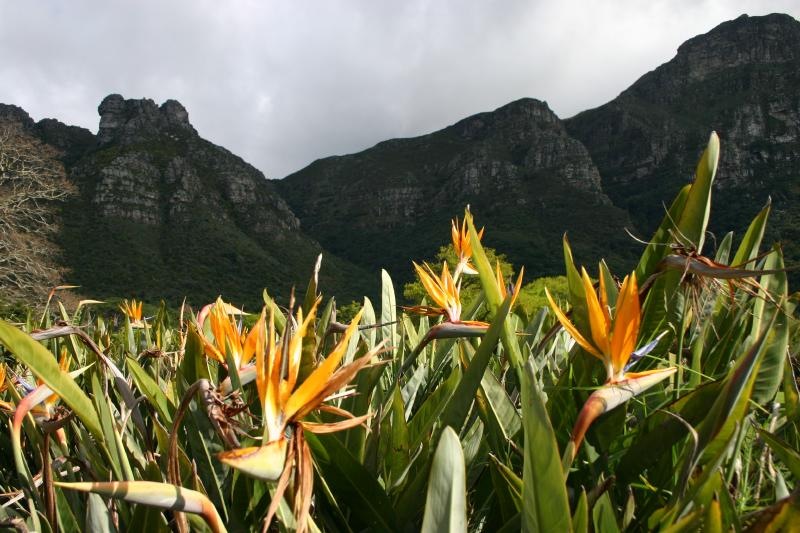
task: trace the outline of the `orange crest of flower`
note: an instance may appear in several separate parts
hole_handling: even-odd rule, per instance
[[[455,271],[454,278],[458,278],[461,273],[476,275],[479,273],[470,262],[472,255],[472,244],[466,223],[459,223],[458,217],[451,221],[451,236],[453,245],[458,261]],[[484,227],[478,233],[478,240],[483,239]]]
[[[551,307],[562,326],[583,349],[603,362],[607,371],[607,383],[613,383],[625,379],[624,369],[636,346],[641,319],[637,280],[634,272],[624,279],[618,295],[614,317],[611,316],[604,279],[600,277],[599,298],[585,269],[582,269],[582,280],[585,296],[591,334],[591,341],[584,336],[557,305],[548,291],[546,293]]]
[[[129,301],[125,299],[122,304],[119,308],[129,319],[131,323],[140,323],[142,319],[142,312],[143,302],[133,299]]]
[[[264,319],[263,314],[249,333],[245,328],[238,325],[231,312],[233,308],[218,298],[208,313],[208,318],[213,339],[209,339],[204,335],[200,335],[207,356],[225,365],[227,364],[226,353],[230,353],[239,370],[252,360],[256,351],[259,329],[264,329]],[[198,324],[198,329],[202,331],[202,324]]]
[[[444,262],[441,276],[437,276],[426,262],[423,267],[417,264],[413,263],[419,278],[428,295],[437,306],[417,306],[405,308],[409,311],[429,316],[446,315],[449,322],[460,323],[461,308],[460,295],[460,287],[450,273],[446,262]]]

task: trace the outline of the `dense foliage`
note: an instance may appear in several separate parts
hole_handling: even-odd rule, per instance
[[[580,270],[564,238],[565,288],[552,281],[539,311],[519,312],[522,285],[488,259],[469,212],[456,228],[448,265],[415,265],[426,301],[399,309],[392,280],[384,271],[380,304],[364,299],[348,325],[337,322],[334,300],[321,297],[317,267],[304,294],[277,302],[265,290],[263,311],[248,315],[220,299],[195,312],[185,308],[177,320],[162,306],[148,317],[139,302],[126,302],[113,317],[95,314],[93,301],[81,302],[71,314],[54,298],[41,315],[30,314],[24,323],[0,322],[2,413],[12,432],[0,440],[0,479],[5,501],[0,510],[1,527],[43,531],[184,530],[461,531],[673,531],[788,531],[800,521],[800,426],[800,400],[795,373],[798,330],[780,247],[762,244],[771,206],[766,205],[736,244],[731,234],[720,240],[712,258],[705,244],[719,145],[713,134],[692,183],[680,191],[632,273],[612,273],[605,264]]]

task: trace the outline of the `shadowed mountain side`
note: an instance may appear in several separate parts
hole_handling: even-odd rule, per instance
[[[386,267],[399,279],[409,279],[411,272],[410,258],[432,257],[439,246],[449,241],[449,218],[462,215],[465,205],[470,205],[478,223],[487,227],[486,244],[506,253],[513,264],[524,265],[532,276],[561,272],[563,265],[560,236],[568,231],[577,255],[582,262],[592,262],[604,256],[617,265],[631,258],[632,242],[622,229],[630,223],[625,212],[613,206],[602,190],[599,174],[583,145],[568,135],[558,117],[543,102],[524,98],[491,112],[474,115],[438,132],[414,138],[389,140],[357,154],[322,159],[276,183],[281,193],[301,221],[303,229],[326,248],[370,268]]]

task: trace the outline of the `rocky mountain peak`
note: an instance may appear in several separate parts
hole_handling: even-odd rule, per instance
[[[756,62],[761,64],[780,63],[800,58],[800,22],[785,14],[774,14],[760,17],[741,16],[736,19],[722,23],[707,33],[690,39],[679,47],[676,60],[685,64],[690,79],[699,80],[721,70]]]
[[[0,103],[0,122],[4,122],[21,124],[23,128],[30,129],[34,124],[34,122],[26,111],[18,106]]]
[[[462,120],[451,127],[464,139],[471,140],[479,139],[491,134],[512,132],[519,134],[553,126],[560,127],[560,121],[545,102],[531,98],[523,98],[505,105],[493,111],[478,114]]]
[[[716,80],[730,72],[749,65],[756,65],[761,69],[800,60],[800,22],[785,14],[772,14],[764,16],[753,16],[743,15],[733,20],[722,23],[707,33],[689,39],[680,46],[676,55],[671,61],[644,75],[632,86],[621,94],[621,98],[644,98],[665,103],[682,96],[681,92],[693,84]]]
[[[101,144],[106,144],[113,141],[118,141],[123,144],[131,144],[161,133],[187,133],[192,136],[198,134],[189,121],[188,113],[183,105],[175,100],[168,100],[158,107],[152,99],[126,99],[118,94],[112,94],[103,99],[98,108],[100,119],[98,139]]]

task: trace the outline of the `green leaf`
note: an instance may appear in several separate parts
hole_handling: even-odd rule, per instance
[[[439,420],[440,413],[445,409],[449,400],[461,379],[461,369],[457,366],[452,369],[450,376],[435,389],[433,393],[429,394],[418,410],[409,421],[409,437],[411,449],[416,449],[423,440],[429,438],[429,433],[434,424]]]
[[[489,328],[482,338],[481,343],[463,374],[457,387],[447,404],[441,418],[442,426],[449,426],[459,431],[464,423],[491,357],[495,352],[495,348],[500,334],[504,326],[511,304],[511,295],[503,303],[494,316]]]
[[[707,146],[697,166],[695,177],[688,195],[685,206],[677,223],[676,236],[682,244],[688,248],[693,248],[699,253],[702,249],[711,208],[711,192],[719,158],[719,139],[716,132],[712,132]]]
[[[94,437],[101,441],[103,440],[103,433],[99,419],[90,399],[83,392],[74,380],[66,373],[62,373],[53,354],[43,346],[26,334],[4,321],[0,320],[0,342],[21,362],[30,368],[34,375],[42,381],[69,406]]]
[[[763,237],[767,222],[771,209],[771,200],[769,200],[764,208],[758,213],[749,226],[742,241],[739,246],[733,260],[730,264],[735,267],[747,266],[750,261],[757,257],[758,253]]]
[[[785,272],[777,272],[772,274],[763,275],[760,280],[761,288],[753,306],[753,323],[751,333],[751,338],[757,337],[763,323],[774,317],[774,324],[772,328],[772,337],[767,347],[757,377],[753,392],[753,400],[759,403],[766,403],[775,396],[782,381],[789,341],[789,318],[792,314],[793,309],[789,309],[786,301],[787,295],[787,276]],[[780,248],[776,248],[767,258],[763,268],[767,270],[782,270],[784,266],[782,254]]]
[[[353,525],[373,531],[397,531],[397,521],[393,507],[386,493],[374,476],[361,465],[340,442],[335,435],[316,435],[306,432],[305,437],[313,453],[314,460],[326,484],[335,488],[336,505],[350,511]]]
[[[395,292],[391,278],[387,271],[383,270],[381,272],[382,287],[381,310],[381,322],[383,325],[381,328],[382,339],[387,341],[389,346],[394,347],[399,347],[399,336],[397,333],[397,328],[395,322],[397,318],[396,310],[397,308],[396,303]]]
[[[775,435],[760,428],[757,428],[759,435],[769,446],[772,451],[789,470],[796,479],[800,479],[800,454],[787,443]]]
[[[523,477],[523,496],[522,529],[527,532],[550,531],[571,531],[572,522],[560,456],[550,420],[530,360],[523,367],[521,386],[523,430],[525,435]]]
[[[572,519],[572,525],[574,533],[589,533],[588,501],[585,490],[581,490],[581,494],[577,503]]]
[[[443,430],[433,459],[429,481],[423,522],[421,532],[426,533],[436,533],[443,532],[460,533],[467,530],[466,476],[463,451],[458,436],[454,430],[448,426]]]
[[[522,497],[523,483],[521,478],[512,470],[501,462],[493,455],[489,454],[490,461],[489,466],[493,489],[501,510],[504,520],[508,520],[519,514],[522,507]]]
[[[657,266],[664,256],[669,253],[670,249],[668,245],[672,242],[672,232],[676,222],[684,208],[692,185],[686,185],[681,189],[676,197],[673,201],[660,225],[646,247],[636,268],[636,275],[641,284],[651,275],[655,273]]]
[[[153,406],[161,418],[163,424],[167,427],[172,426],[172,413],[173,408],[164,392],[152,377],[132,358],[127,358],[127,366],[131,373],[134,381],[137,387]]]
[[[611,500],[607,492],[599,498],[593,507],[592,512],[592,517],[595,531],[605,533],[614,533],[620,531]]]
[[[497,454],[506,447],[506,443],[517,435],[521,429],[522,425],[519,413],[505,390],[491,370],[487,368],[482,379],[478,399],[478,407],[489,432],[490,443]]]
[[[101,426],[104,433],[106,446],[108,447],[111,460],[111,466],[117,479],[133,480],[133,474],[129,463],[128,458],[118,433],[115,427],[114,420],[102,388],[97,372],[92,373],[91,383],[96,409],[100,416]]]
[[[100,496],[96,494],[90,494],[87,500],[85,523],[85,531],[101,533],[110,533],[116,531],[108,508],[106,504]]]

